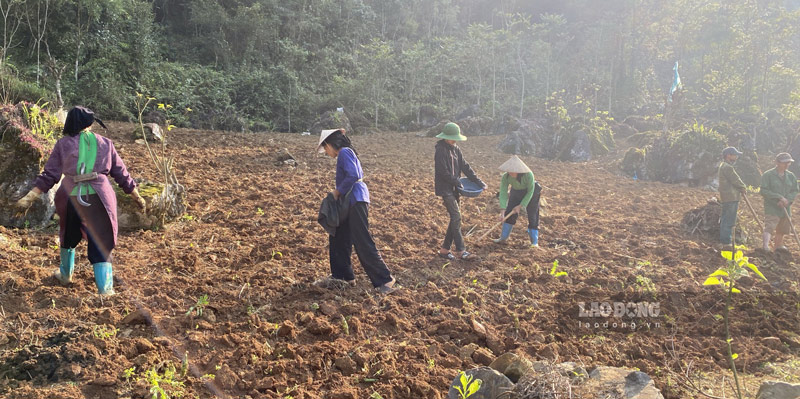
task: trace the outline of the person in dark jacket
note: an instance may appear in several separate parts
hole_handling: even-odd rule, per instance
[[[727,147],[722,151],[723,160],[718,169],[718,188],[722,210],[720,218],[720,242],[724,245],[732,245],[732,231],[736,221],[739,201],[741,196],[746,190],[746,186],[736,171],[734,167],[738,157],[743,154],[734,147]]]
[[[435,195],[442,197],[444,205],[448,212],[450,219],[445,238],[438,254],[442,258],[450,260],[458,259],[467,260],[475,260],[477,256],[467,251],[461,229],[461,214],[459,201],[460,197],[458,189],[463,187],[459,181],[462,171],[468,179],[486,188],[486,184],[478,178],[473,170],[464,158],[460,149],[455,143],[459,141],[466,141],[466,137],[462,135],[460,127],[454,123],[447,123],[437,138],[442,139],[437,142],[435,154]],[[451,253],[451,248],[455,243],[455,254]]]
[[[359,260],[372,284],[380,293],[388,294],[396,290],[395,281],[383,260],[369,231],[368,214],[369,192],[363,180],[363,171],[357,155],[343,129],[322,130],[318,147],[318,151],[337,159],[335,182],[336,187],[332,194],[337,201],[342,196],[349,197],[347,215],[340,219],[334,235],[329,235],[329,251],[331,271],[331,279],[345,282],[350,285],[356,285],[351,260],[351,252],[354,245]]]
[[[96,121],[105,127],[91,110],[78,106],[70,110],[65,121],[62,138],[57,141],[42,172],[34,182],[35,187],[15,205],[21,208],[27,208],[43,193],[47,192],[61,180],[61,184],[55,195],[55,204],[60,226],[60,268],[53,274],[64,285],[71,284],[73,275],[75,249],[85,234],[88,241],[88,260],[92,263],[96,285],[101,295],[113,295],[112,251],[117,242],[117,197],[111,185],[111,178],[121,187],[123,192],[132,196],[138,206],[144,211],[146,204],[144,199],[139,195],[136,184],[127,171],[126,167],[110,139],[91,132],[89,128]]]

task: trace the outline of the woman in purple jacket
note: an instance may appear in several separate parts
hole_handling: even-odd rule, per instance
[[[349,210],[345,219],[341,220],[334,235],[329,235],[331,278],[344,281],[351,285],[356,284],[350,256],[354,245],[359,260],[374,287],[381,293],[388,294],[395,290],[395,281],[383,260],[369,231],[368,214],[369,192],[363,180],[363,171],[357,155],[343,129],[322,130],[318,151],[337,159],[334,196],[337,200],[343,195],[349,199]]]
[[[48,191],[61,180],[61,184],[55,195],[55,204],[60,226],[60,266],[54,275],[64,286],[72,282],[75,249],[85,233],[88,240],[88,259],[93,265],[95,281],[101,295],[113,295],[112,251],[117,242],[117,200],[109,178],[113,178],[126,194],[130,194],[141,209],[145,209],[145,202],[138,193],[135,182],[130,176],[122,160],[109,139],[88,130],[95,120],[105,128],[101,120],[97,119],[91,110],[78,106],[70,110],[65,121],[62,138],[57,141],[43,171],[36,179],[34,188],[16,203],[18,207],[27,208],[43,193]]]

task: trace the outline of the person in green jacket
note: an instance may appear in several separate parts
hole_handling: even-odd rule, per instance
[[[735,224],[740,197],[746,190],[746,186],[734,168],[735,162],[742,153],[733,147],[727,147],[722,151],[723,161],[718,168],[719,193],[722,210],[720,218],[720,242],[724,245],[731,245],[732,235],[732,230]]]
[[[789,153],[781,153],[776,156],[776,167],[767,171],[762,175],[760,193],[764,199],[765,221],[765,228],[763,238],[763,249],[769,252],[769,244],[772,233],[774,232],[774,249],[786,249],[783,245],[783,236],[791,232],[789,217],[791,213],[791,205],[799,191],[796,175],[787,169],[794,160]]]
[[[506,220],[502,227],[501,237],[493,242],[498,243],[503,243],[507,241],[521,209],[525,207],[528,218],[528,233],[530,237],[532,248],[538,247],[539,229],[539,206],[541,186],[534,178],[534,174],[523,161],[515,155],[498,168],[504,172],[501,181],[499,197],[500,207],[505,210],[499,214],[499,220]],[[505,219],[508,214],[512,214],[509,218]]]

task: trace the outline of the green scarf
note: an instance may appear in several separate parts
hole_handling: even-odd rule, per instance
[[[87,131],[80,132],[79,150],[79,154],[76,173],[79,175],[93,172],[97,155],[97,139],[94,133]],[[70,195],[73,196],[83,195],[82,188],[85,184],[87,186],[89,195],[96,194],[96,192],[90,184],[86,183],[80,183],[75,186]]]

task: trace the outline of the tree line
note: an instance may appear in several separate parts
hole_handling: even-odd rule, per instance
[[[800,120],[800,0],[679,0],[668,2],[653,0],[565,1],[471,0],[0,0],[0,18],[3,28],[0,56],[0,93],[4,102],[27,100],[69,105],[85,104],[109,119],[132,119],[136,91],[180,109],[193,108],[193,112],[179,117],[177,123],[198,128],[297,131],[307,130],[319,113],[343,106],[354,123],[367,131],[420,129],[431,119],[451,118],[466,107],[477,107],[483,116],[495,118],[530,118],[545,112],[553,92],[595,114],[603,112],[618,118],[633,114],[656,116],[663,114],[676,60],[683,84],[682,105],[696,114],[720,112],[760,114],[775,110],[790,118]]]

